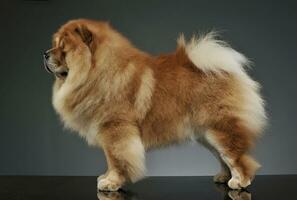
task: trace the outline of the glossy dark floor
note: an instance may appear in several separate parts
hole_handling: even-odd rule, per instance
[[[206,200],[228,199],[237,200],[280,200],[284,199],[297,200],[297,175],[289,175],[287,176],[257,176],[251,187],[244,191],[229,190],[224,184],[214,184],[211,177],[153,177],[145,179],[135,184],[131,184],[125,187],[122,191],[118,192],[105,193],[97,192],[96,187],[96,177],[55,177],[7,176],[0,177],[0,200],[7,200],[65,200],[69,199],[74,200],[94,200],[98,199],[103,200],[195,200],[199,199]]]

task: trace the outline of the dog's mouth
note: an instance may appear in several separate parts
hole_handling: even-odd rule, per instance
[[[47,59],[44,59],[44,67],[47,72],[51,74],[53,74],[58,77],[61,78],[66,78],[68,74],[68,68],[63,66],[57,66],[51,61]]]
[[[64,67],[59,67],[58,69],[53,72],[57,77],[62,78],[66,78],[68,74],[68,68]]]

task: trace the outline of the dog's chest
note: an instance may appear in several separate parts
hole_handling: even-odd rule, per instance
[[[67,128],[79,133],[80,136],[86,139],[87,143],[90,145],[94,145],[98,144],[97,139],[98,141],[98,137],[99,128],[98,123],[96,123],[87,117],[79,111],[74,109],[73,110],[67,109],[66,100],[68,94],[69,96],[69,89],[66,87],[62,87],[58,90],[54,91],[53,98],[53,105],[55,109],[60,116],[66,128]]]

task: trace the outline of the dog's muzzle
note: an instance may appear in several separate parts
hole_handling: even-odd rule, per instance
[[[44,66],[47,72],[51,73],[60,78],[66,78],[68,74],[68,68],[65,66],[56,66],[56,64],[54,64],[54,62],[53,58],[51,58],[49,50],[43,54]]]
[[[44,66],[47,72],[52,73],[54,72],[50,69],[50,68],[48,64],[48,60],[50,57],[48,51],[46,51],[45,53],[44,51],[43,58]]]

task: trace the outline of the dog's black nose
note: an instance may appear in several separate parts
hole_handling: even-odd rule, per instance
[[[47,59],[50,57],[48,52],[46,52],[48,51],[44,52],[43,56],[46,60]]]

